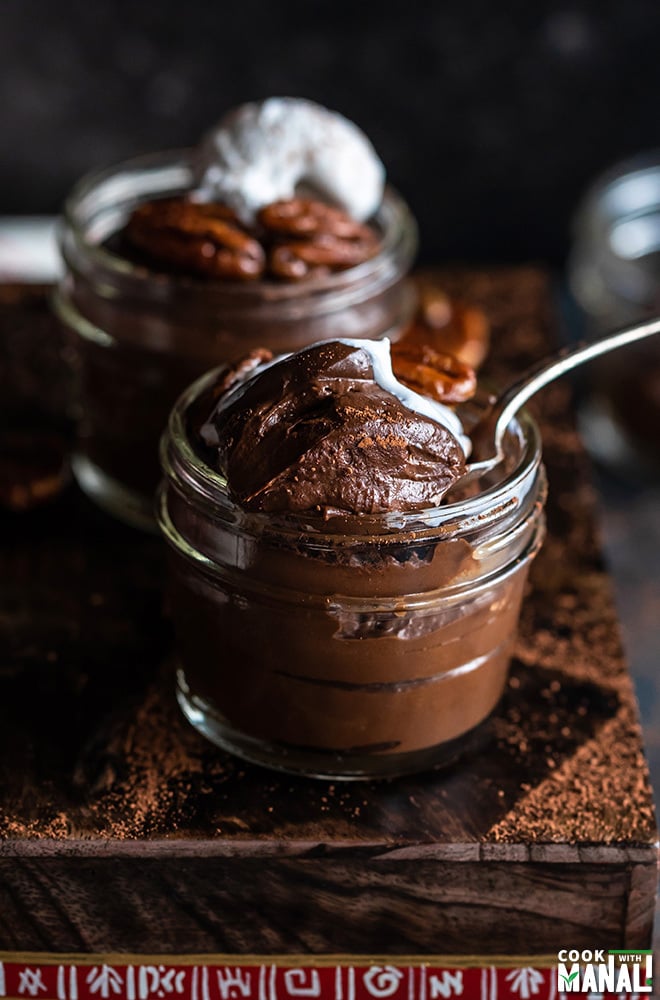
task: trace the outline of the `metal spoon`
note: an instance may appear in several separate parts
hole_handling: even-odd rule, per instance
[[[493,470],[505,458],[503,444],[506,432],[514,416],[534,394],[551,382],[582,364],[605,353],[654,335],[660,333],[660,318],[656,317],[623,329],[591,342],[581,342],[571,347],[564,348],[549,358],[545,358],[528,370],[497,397],[483,416],[469,433],[472,444],[472,460],[468,465],[468,472],[459,480],[461,487]]]

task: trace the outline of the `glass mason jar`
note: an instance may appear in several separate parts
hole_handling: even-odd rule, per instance
[[[567,268],[570,289],[581,310],[588,337],[598,336],[625,325],[660,313],[660,152],[653,152],[620,163],[598,179],[586,195],[575,219],[575,238]],[[591,450],[603,461],[632,476],[660,472],[660,448],[657,431],[660,420],[660,339],[652,338],[594,362],[587,374],[589,393],[581,413],[584,432]]]
[[[170,603],[179,647],[178,699],[189,721],[216,744],[246,759],[281,770],[328,778],[382,777],[418,771],[453,759],[487,733],[485,722],[503,695],[528,567],[544,536],[545,479],[537,427],[526,414],[509,436],[507,471],[477,496],[423,512],[332,519],[244,512],[229,497],[226,481],[199,457],[189,432],[190,423],[218,373],[212,372],[193,385],[176,403],[160,448],[165,477],[159,495],[158,520],[170,551]]]
[[[159,477],[158,442],[173,403],[186,385],[213,366],[239,357],[256,347],[268,347],[276,353],[296,350],[316,340],[334,337],[377,337],[394,332],[408,320],[413,307],[413,292],[405,279],[417,247],[416,225],[407,205],[389,188],[374,221],[381,235],[381,248],[374,258],[347,270],[295,284],[275,281],[233,282],[206,280],[152,270],[113,253],[103,244],[124,225],[133,208],[145,200],[184,193],[192,187],[191,151],[177,151],[137,158],[81,180],[66,203],[60,239],[66,270],[55,297],[55,308],[66,328],[72,332],[77,358],[79,436],[73,469],[82,488],[103,507],[120,518],[140,526],[153,526],[153,497]]]

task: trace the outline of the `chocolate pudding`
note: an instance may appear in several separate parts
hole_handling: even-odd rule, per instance
[[[186,385],[212,366],[233,360],[264,344],[277,353],[297,350],[309,343],[334,336],[377,337],[395,332],[409,319],[413,298],[405,279],[416,248],[416,228],[406,204],[384,184],[384,170],[365,135],[339,115],[305,101],[276,99],[245,106],[226,118],[194,150],[143,157],[82,180],[66,204],[62,242],[66,272],[56,296],[57,313],[72,335],[79,388],[79,440],[73,468],[81,485],[97,502],[123,519],[146,527],[153,524],[153,495],[158,479],[157,443],[173,403]],[[342,182],[350,167],[352,185]]]
[[[429,400],[420,400],[424,412],[416,412],[403,402],[420,399],[399,384],[400,399],[376,380],[375,368],[381,360],[389,362],[389,345],[385,342],[360,347],[336,341],[309,348],[281,361],[264,365],[257,376],[223,393],[208,422],[200,430],[206,445],[217,450],[215,461],[242,509],[278,512],[314,512],[329,517],[334,511],[350,515],[416,510],[437,505],[448,488],[465,472],[465,454],[452,431],[428,414],[434,412]],[[395,385],[391,370],[384,375]]]
[[[457,412],[405,384],[387,344],[344,341],[317,345],[287,358],[246,366],[241,374],[213,373],[194,385],[175,406],[161,452],[166,479],[160,498],[159,523],[171,547],[172,610],[178,638],[180,701],[188,718],[211,739],[237,754],[275,768],[334,778],[384,776],[418,770],[452,759],[469,744],[498,702],[504,687],[528,566],[542,539],[545,484],[536,429],[526,417],[508,436],[506,469],[478,495],[447,503],[444,498],[464,473],[468,446]],[[476,409],[465,403],[463,419],[475,418]]]

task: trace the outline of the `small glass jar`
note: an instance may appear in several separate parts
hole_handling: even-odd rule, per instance
[[[66,270],[55,297],[56,312],[72,335],[77,357],[79,435],[73,466],[80,485],[97,503],[124,520],[143,527],[153,526],[153,496],[159,478],[158,441],[174,401],[187,384],[214,365],[236,359],[256,347],[266,347],[277,353],[296,350],[314,341],[334,337],[378,337],[395,333],[410,317],[414,298],[406,277],[417,248],[416,224],[404,201],[389,188],[374,221],[381,235],[381,248],[374,258],[347,270],[297,283],[263,280],[251,282],[216,281],[154,271],[107,250],[105,242],[123,226],[134,207],[146,200],[185,193],[192,187],[191,151],[178,151],[140,157],[81,180],[66,203],[60,238]]]
[[[333,779],[383,777],[419,771],[454,759],[488,730],[484,724],[503,694],[529,564],[543,540],[546,485],[537,427],[525,414],[507,438],[507,472],[477,496],[424,512],[338,518],[246,513],[231,500],[225,479],[209,467],[196,452],[190,424],[218,374],[210,372],[177,401],[160,448],[165,477],[158,501],[158,522],[170,549],[171,608],[179,646],[178,697],[188,721],[215,743],[244,758],[280,770]]]
[[[587,193],[575,219],[575,238],[568,264],[569,289],[581,310],[587,337],[599,336],[622,326],[660,313],[660,150],[618,164],[598,179]],[[651,338],[620,352],[615,352],[593,363],[585,377],[590,390],[580,411],[583,430],[591,451],[607,464],[634,478],[660,472],[660,449],[657,430],[660,420],[660,338]]]

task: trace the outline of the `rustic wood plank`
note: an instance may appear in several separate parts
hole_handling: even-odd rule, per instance
[[[527,951],[553,953],[570,941],[571,947],[593,947],[593,941],[622,941],[629,871],[610,866],[556,865],[504,862],[494,864],[411,861],[355,863],[355,859],[224,859],[200,857],[174,860],[148,859],[36,859],[0,863],[4,895],[0,918],[0,938],[4,949],[105,952],[112,941],[114,951],[134,952],[136,940],[142,953],[221,952],[241,954],[363,954],[373,952],[376,942],[382,954],[515,954],[527,942]],[[640,927],[629,927],[626,945],[641,945]]]

